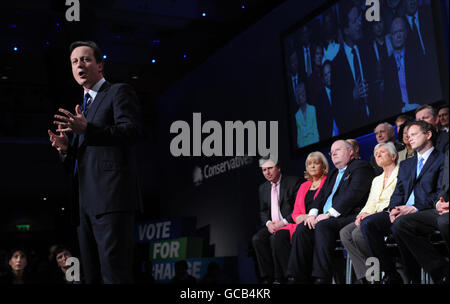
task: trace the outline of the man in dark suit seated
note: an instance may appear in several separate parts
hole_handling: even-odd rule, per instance
[[[417,55],[412,48],[406,45],[407,33],[407,25],[405,19],[399,17],[395,17],[390,28],[393,50],[393,54],[385,60],[383,69],[384,73],[384,102],[382,106],[385,115],[390,114],[394,115],[403,112],[410,111],[420,106],[417,104],[423,100],[421,93],[425,80],[418,64],[418,59]]]
[[[320,284],[331,283],[333,266],[333,255],[340,229],[355,220],[357,214],[363,206],[367,199],[374,174],[372,168],[368,162],[354,159],[353,146],[348,142],[341,139],[332,144],[330,153],[335,168],[329,173],[321,191],[316,198],[306,220],[303,225],[299,224],[292,238],[292,248],[287,273],[290,282],[310,283],[315,278],[314,283]]]
[[[340,133],[345,133],[359,126],[366,124],[368,120],[373,118],[373,94],[376,90],[374,85],[375,67],[376,59],[373,55],[368,42],[363,39],[362,24],[362,13],[359,7],[354,5],[352,1],[347,0],[339,2],[341,21],[341,27],[343,35],[343,42],[338,53],[333,61],[332,72],[333,95],[332,98],[334,104],[339,113],[336,113],[337,125]]]
[[[60,109],[60,115],[55,115],[59,135],[54,134],[51,130],[48,131],[52,144],[60,153],[61,158],[68,168],[73,182],[75,210],[79,209],[79,217],[76,221],[81,257],[82,267],[86,283],[128,284],[133,282],[132,266],[133,262],[134,228],[134,213],[141,205],[141,199],[136,165],[135,145],[141,133],[139,105],[135,91],[127,84],[111,84],[103,78],[103,60],[100,48],[93,41],[77,41],[70,45],[70,55],[73,77],[84,90],[83,106],[77,105],[74,114],[64,109]],[[66,131],[74,134],[72,142],[69,143]]]
[[[427,210],[434,209],[434,205],[438,200],[438,196],[441,186],[444,156],[434,146],[436,132],[433,126],[423,121],[411,122],[408,131],[409,140],[416,153],[414,157],[407,159],[400,163],[400,167],[398,175],[396,188],[385,211],[366,217],[361,223],[361,230],[372,255],[379,259],[381,270],[385,272],[385,276],[381,279],[383,284],[402,284],[403,280],[396,270],[394,262],[386,247],[384,238],[392,233],[398,245],[403,263],[409,280],[415,283],[420,283],[420,269],[411,252],[398,233],[404,227],[410,223],[410,219],[416,217],[416,214],[429,214]]]
[[[434,127],[437,132],[437,138],[435,144],[436,149],[442,153],[444,153],[448,150],[449,140],[449,133],[441,130],[438,130],[438,126],[439,118],[437,115],[436,110],[431,106],[425,104],[416,109],[415,113],[415,117],[417,121],[425,121],[429,123]]]
[[[299,178],[290,176],[281,176],[281,167],[268,157],[260,158],[260,165],[263,174],[267,181],[260,185],[259,190],[260,214],[261,222],[264,227],[259,230],[252,238],[252,243],[255,251],[260,274],[263,283],[280,282],[284,277],[284,272],[287,267],[287,260],[276,260],[273,251],[278,250],[284,250],[285,252],[278,256],[289,256],[289,246],[283,246],[287,240],[289,244],[290,238],[289,230],[276,230],[290,223],[294,223],[291,216],[300,182]]]
[[[434,208],[424,210],[405,216],[403,220],[396,226],[396,235],[412,254],[415,259],[432,278],[434,283],[439,284],[448,284],[448,251],[447,257],[438,251],[430,241],[430,237],[436,230],[440,230],[442,235],[448,246],[449,220],[448,206],[449,176],[449,156],[447,151],[445,159],[444,172],[442,180],[442,187],[438,196],[439,200]]]

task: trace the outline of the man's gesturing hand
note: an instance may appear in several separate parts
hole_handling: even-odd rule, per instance
[[[49,133],[50,140],[52,143],[52,147],[54,147],[59,151],[63,152],[67,151],[68,147],[68,139],[67,135],[63,132],[59,132],[59,135],[54,134],[51,130],[48,130],[48,135]]]
[[[72,132],[76,134],[85,134],[87,126],[87,121],[85,117],[82,113],[79,105],[76,105],[75,110],[75,115],[67,110],[63,109],[59,109],[59,113],[60,112],[66,116],[58,115],[53,116],[58,120],[53,122],[58,126],[57,132]]]

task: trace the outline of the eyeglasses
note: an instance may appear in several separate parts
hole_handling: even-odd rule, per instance
[[[417,133],[409,133],[408,137],[409,138],[407,139],[416,137],[420,134],[426,134],[426,132],[419,132]]]

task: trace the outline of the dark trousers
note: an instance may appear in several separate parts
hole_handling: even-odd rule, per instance
[[[303,224],[299,224],[292,238],[292,248],[288,264],[287,276],[293,277],[299,282],[308,283],[312,281],[312,277],[320,278],[331,281],[333,273],[334,258],[334,253],[336,246],[336,241],[339,237],[339,231],[346,225],[355,220],[354,214],[342,217],[325,219],[316,224],[315,229],[311,229]]]
[[[437,220],[438,224],[438,227],[442,237],[446,242],[447,246],[448,249],[449,247],[449,214],[448,212],[439,216]]]
[[[132,212],[113,212],[95,216],[87,214],[80,209],[80,222],[77,230],[81,255],[82,273],[87,284],[94,284],[98,283],[111,284],[129,284],[133,282],[133,253],[134,241],[133,243],[134,215]]]
[[[288,230],[278,230],[275,235],[269,233],[268,229],[264,227],[255,234],[252,239],[252,243],[254,248],[261,277],[270,280],[277,280],[281,281],[285,279],[285,275],[291,246],[290,243],[290,235]]]
[[[438,222],[439,214],[437,210],[433,209],[428,209],[399,217],[396,221],[395,236],[404,243],[406,248],[399,247],[402,254],[402,257],[407,254],[402,251],[409,251],[415,259],[432,277],[435,282],[438,282],[443,274],[448,270],[448,263],[445,258],[433,245],[430,241],[430,235],[439,229]],[[447,230],[448,228],[448,212],[447,214]],[[409,269],[406,269],[409,275]]]
[[[388,274],[396,271],[395,263],[391,253],[386,246],[385,237],[392,234],[399,249],[403,266],[404,266],[409,279],[416,283],[420,282],[420,267],[405,244],[402,239],[398,238],[397,231],[398,226],[407,215],[400,216],[392,223],[391,223],[388,212],[383,211],[376,213],[365,218],[361,223],[360,227],[364,238],[372,256],[379,259],[381,270]]]

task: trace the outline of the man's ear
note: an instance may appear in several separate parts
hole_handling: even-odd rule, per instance
[[[103,62],[100,62],[99,65],[99,71],[102,75],[103,73]]]

